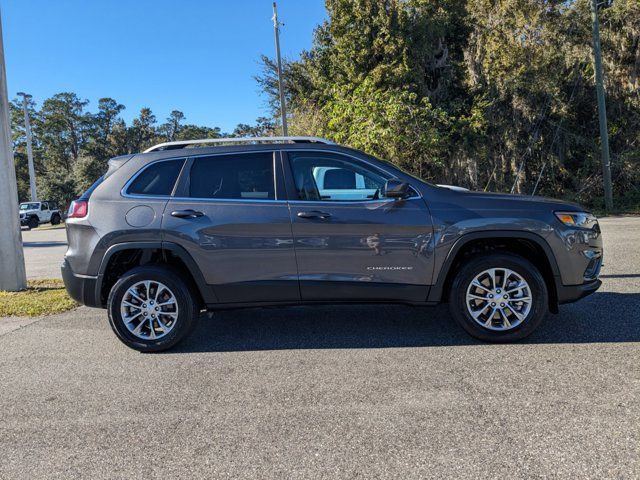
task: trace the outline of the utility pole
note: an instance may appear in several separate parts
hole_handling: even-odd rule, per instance
[[[611,175],[606,107],[601,49],[598,8],[607,8],[611,6],[613,0],[607,0],[600,2],[597,0],[591,0],[591,8],[593,28],[593,43],[596,87],[597,95],[599,119],[599,125],[601,141],[601,151],[605,200],[605,209],[610,212],[613,208],[612,185]]]
[[[284,92],[283,88],[284,88],[282,76],[282,66],[280,49],[279,32],[280,24],[278,20],[276,2],[273,2],[273,16],[275,39],[276,54],[277,60],[278,82],[281,111],[282,130],[284,136],[288,136],[288,132],[286,112],[286,106]]]
[[[0,18],[0,201],[3,211],[0,215],[0,290],[9,291],[16,291],[26,289],[26,276],[18,211],[17,187],[11,137],[10,120],[2,32],[2,27]]]
[[[23,92],[18,92],[17,95],[22,96],[26,136],[27,153],[28,161],[28,166],[30,185],[31,201],[36,203],[37,199],[36,182],[32,146],[32,139],[29,115],[28,110],[28,102],[32,97],[32,96]]]

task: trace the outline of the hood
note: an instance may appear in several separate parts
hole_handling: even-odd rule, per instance
[[[470,191],[460,187],[455,187],[443,186],[466,202],[476,203],[491,208],[495,207],[502,208],[530,208],[536,205],[556,210],[579,211],[586,211],[583,207],[576,203],[562,200],[539,196],[535,196],[516,194]]]

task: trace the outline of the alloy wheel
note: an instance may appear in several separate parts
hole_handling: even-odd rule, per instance
[[[467,288],[466,297],[466,305],[468,312],[475,321],[483,327],[495,331],[507,331],[519,326],[527,317],[533,305],[533,299],[531,289],[526,280],[519,274],[512,270],[504,268],[492,268],[483,271],[474,277]]]
[[[136,283],[127,289],[121,301],[120,307],[122,320],[128,331],[138,338],[146,340],[155,340],[165,336],[175,327],[178,317],[178,306],[175,295],[165,284],[156,281],[145,280]]]

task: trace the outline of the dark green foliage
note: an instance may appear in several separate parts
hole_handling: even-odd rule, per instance
[[[302,53],[299,61],[285,62],[284,74],[291,133],[324,136],[383,157],[437,183],[453,183],[475,189],[532,193],[539,178],[537,193],[574,199],[589,204],[602,190],[597,114],[593,78],[589,1],[548,0],[327,0],[328,20],[316,29],[312,50]],[[618,196],[640,186],[640,1],[616,0],[613,8],[601,12],[614,188]],[[257,79],[278,119],[277,79],[273,62],[264,57],[262,73]]]

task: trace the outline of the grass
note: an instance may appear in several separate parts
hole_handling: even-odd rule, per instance
[[[62,280],[56,279],[46,279],[44,280],[30,280],[26,290],[18,292],[10,292],[0,291],[0,317],[15,316],[32,317],[55,314],[70,310],[77,306],[76,302],[69,297],[64,287]]]

